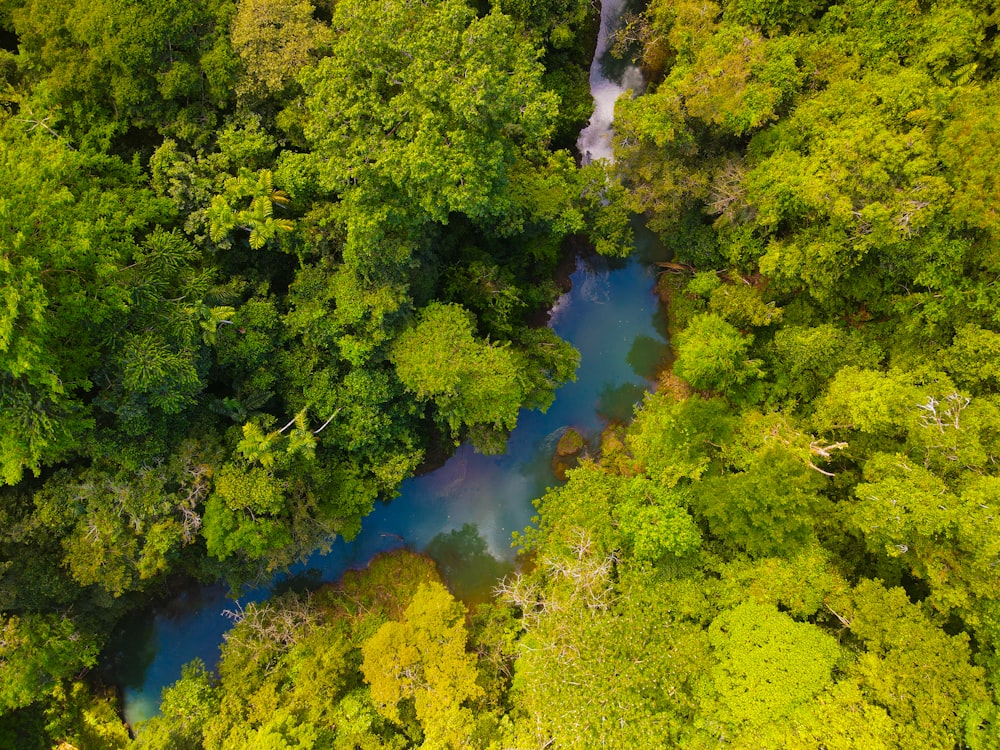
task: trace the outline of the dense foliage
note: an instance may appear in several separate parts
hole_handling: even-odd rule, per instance
[[[312,596],[290,594],[237,613],[217,675],[195,663],[164,696],[162,715],[137,729],[136,747],[157,748],[957,748],[1000,747],[1000,472],[1000,329],[996,8],[979,2],[658,0],[626,19],[616,46],[643,66],[650,89],[617,105],[615,174],[576,166],[564,146],[580,126],[592,15],[589,4],[559,0],[471,8],[459,0],[309,3],[286,0],[174,1],[150,11],[136,4],[0,0],[0,23],[11,42],[0,54],[0,274],[1,519],[0,745],[117,748],[129,742],[106,697],[83,679],[111,622],[178,574],[248,580],[357,530],[361,517],[425,459],[468,437],[482,450],[500,451],[521,406],[544,408],[576,368],[573,349],[529,321],[549,299],[561,240],[579,232],[610,253],[623,250],[620,195],[671,245],[675,258],[659,284],[670,311],[676,361],[630,425],[609,427],[601,448],[540,499],[538,525],[520,538],[529,562],[470,615],[424,558],[399,554]]]
[[[4,0],[0,5],[0,407],[0,592],[0,745],[47,746],[48,738],[88,744],[80,711],[104,710],[80,680],[94,663],[112,623],[125,612],[166,589],[172,577],[227,578],[234,586],[261,577],[360,529],[360,519],[418,468],[467,438],[483,451],[502,451],[520,408],[547,408],[555,388],[574,377],[578,356],[573,348],[533,322],[557,291],[552,279],[564,237],[587,234],[608,190],[603,169],[580,170],[563,146],[582,125],[594,12],[587,2],[552,7],[551,28],[534,24],[535,7],[472,7],[461,1],[313,4],[296,0],[180,0],[162,3]],[[613,254],[628,250],[624,227],[604,220],[592,239]]]

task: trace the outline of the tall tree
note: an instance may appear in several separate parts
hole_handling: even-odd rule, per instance
[[[371,688],[372,698],[381,713],[394,721],[403,723],[402,704],[410,706],[423,731],[423,748],[457,748],[466,746],[474,729],[474,716],[468,705],[482,697],[482,688],[478,685],[474,657],[465,651],[467,635],[464,623],[464,608],[439,584],[426,584],[418,588],[401,621],[384,623],[364,644],[362,670]]]
[[[0,266],[4,281],[3,303],[0,313],[0,401],[7,425],[0,438],[0,475],[7,484],[20,480],[25,470],[38,474],[44,464],[69,455],[94,425],[94,416],[84,394],[93,388],[96,367],[117,348],[111,338],[119,320],[130,308],[130,295],[124,269],[137,253],[139,237],[155,222],[172,218],[168,207],[142,188],[138,171],[114,158],[86,155],[45,131],[25,134],[20,124],[8,119],[0,133],[4,146],[0,159],[0,179],[9,189],[0,200],[0,242],[8,251]],[[32,196],[28,201],[14,196]]]

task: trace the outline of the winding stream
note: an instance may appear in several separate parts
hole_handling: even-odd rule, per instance
[[[600,258],[578,259],[571,286],[551,311],[549,325],[582,353],[576,381],[561,388],[548,412],[522,411],[504,456],[482,456],[465,444],[438,470],[403,482],[398,499],[380,504],[364,520],[360,535],[349,543],[339,539],[328,554],[315,556],[289,573],[296,580],[314,583],[337,580],[346,569],[363,567],[377,554],[405,546],[432,556],[456,594],[468,600],[478,598],[514,566],[511,533],[529,525],[534,511],[532,501],[557,482],[550,462],[558,438],[572,426],[593,445],[609,420],[629,420],[635,405],[650,387],[667,353],[665,324],[654,289],[652,263],[663,255],[652,234],[636,223],[636,251],[627,262],[612,264]],[[141,613],[127,621],[109,651],[110,669],[122,690],[126,720],[133,725],[157,713],[162,688],[179,679],[182,665],[198,657],[210,666],[217,664],[220,646],[231,621],[222,613],[234,606],[221,585],[188,590],[157,611]],[[596,113],[578,144],[585,159],[610,157],[610,130],[614,99],[627,88],[635,88],[634,73],[626,69],[609,81],[607,67],[596,57],[590,73]],[[621,13],[621,0],[604,3],[597,56],[606,54],[609,34]],[[266,586],[241,597],[241,604],[262,600],[290,581],[286,575]]]

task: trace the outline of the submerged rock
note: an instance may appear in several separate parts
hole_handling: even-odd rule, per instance
[[[561,481],[565,481],[568,470],[578,465],[580,457],[586,446],[583,436],[573,428],[568,428],[558,441],[552,460],[552,469],[557,478]]]
[[[568,428],[564,434],[560,437],[556,447],[556,455],[562,457],[574,456],[581,452],[584,447],[585,442],[581,434],[573,428]]]

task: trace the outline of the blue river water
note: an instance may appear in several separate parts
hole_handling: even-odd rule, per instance
[[[549,325],[582,353],[576,381],[561,387],[547,413],[523,410],[503,456],[483,456],[464,444],[440,469],[405,481],[396,500],[379,504],[364,521],[361,533],[349,543],[338,538],[329,553],[315,556],[289,573],[314,583],[338,580],[346,569],[364,567],[375,555],[403,546],[432,555],[456,594],[467,598],[489,586],[512,569],[515,555],[510,535],[529,526],[534,512],[533,501],[558,482],[550,467],[555,445],[567,428],[573,427],[595,446],[601,430],[612,420],[626,421],[653,381],[667,354],[664,318],[654,291],[654,268],[649,261],[658,259],[658,246],[651,234],[636,224],[637,253],[612,267],[606,259],[578,259],[571,290],[560,298],[551,313]],[[198,657],[211,667],[217,663],[224,636],[232,621],[223,613],[235,606],[222,585],[192,588],[161,608],[130,618],[111,655],[115,677],[122,689],[126,719],[133,725],[157,713],[162,689],[180,678],[182,665]],[[264,600],[287,581],[282,577],[241,597],[240,604]]]
[[[655,293],[654,261],[665,259],[661,245],[639,220],[634,221],[635,251],[628,261],[611,262],[600,258],[578,259],[570,289],[551,310],[549,325],[582,353],[576,380],[560,388],[546,413],[522,410],[503,456],[483,456],[463,444],[441,468],[402,483],[398,498],[379,505],[365,518],[359,535],[349,543],[339,538],[327,554],[316,555],[267,585],[240,596],[239,605],[264,600],[285,585],[337,581],[347,569],[364,567],[378,554],[404,547],[431,555],[454,594],[471,602],[483,596],[497,580],[514,568],[515,553],[511,534],[530,525],[534,511],[533,501],[558,482],[551,466],[558,438],[570,427],[580,432],[593,448],[609,421],[627,421],[667,359],[666,321]],[[232,622],[225,613],[237,607],[222,585],[190,588],[159,608],[128,618],[107,653],[107,671],[122,690],[126,720],[133,725],[157,713],[162,689],[180,678],[183,665],[197,658],[212,668],[217,664],[225,634]],[[639,90],[643,84],[638,70],[615,62],[608,54],[610,36],[621,17],[626,0],[603,0],[596,53],[589,77],[596,110],[577,147],[584,160],[610,159],[614,102],[627,89]]]

